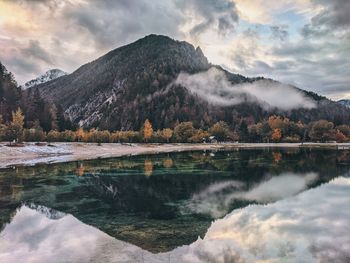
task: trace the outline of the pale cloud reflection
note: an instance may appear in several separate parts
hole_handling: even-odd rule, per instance
[[[305,174],[289,173],[284,173],[277,176],[266,175],[266,179],[248,189],[244,189],[244,184],[237,181],[229,181],[213,184],[199,193],[193,195],[190,201],[185,205],[184,210],[188,209],[195,213],[206,214],[214,218],[218,218],[227,214],[235,201],[240,200],[262,203],[274,202],[294,195],[304,190],[318,178],[318,174],[310,172]]]

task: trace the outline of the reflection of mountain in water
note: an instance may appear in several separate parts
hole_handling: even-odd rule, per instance
[[[23,206],[18,210],[9,223],[0,234],[0,261],[4,263],[21,262],[24,258],[29,262],[50,262],[55,263],[64,260],[68,262],[153,262],[181,262],[185,263],[200,262],[327,262],[349,262],[350,254],[348,247],[350,243],[350,210],[346,209],[350,201],[350,178],[339,177],[330,182],[316,188],[304,192],[295,197],[288,198],[269,205],[254,205],[232,212],[222,219],[216,221],[210,226],[203,239],[199,239],[187,246],[181,246],[165,253],[153,254],[134,245],[116,239],[107,235],[96,228],[87,225],[70,215],[59,217],[50,215],[50,209],[36,206],[29,207]]]
[[[180,245],[191,243],[204,234],[214,218],[222,216],[236,208],[243,207],[249,204],[273,202],[298,193],[308,188],[316,186],[348,171],[349,165],[349,151],[297,150],[271,150],[245,150],[225,152],[219,152],[212,154],[200,152],[127,157],[115,159],[101,160],[23,168],[0,172],[0,227],[10,220],[12,214],[23,203],[34,203],[55,209],[73,215],[84,223],[91,225],[116,238],[139,246],[153,252],[167,251]]]

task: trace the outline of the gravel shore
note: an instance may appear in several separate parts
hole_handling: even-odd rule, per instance
[[[102,158],[107,158],[131,155],[150,154],[185,151],[206,150],[231,149],[240,148],[280,148],[319,147],[343,149],[350,149],[350,143],[306,143],[302,144],[298,143],[229,143],[207,144],[203,143],[195,144],[186,144],[182,143],[176,144],[134,144],[104,143],[100,145],[93,143],[53,143],[49,145],[43,145],[39,146],[34,143],[26,143],[24,147],[9,147],[4,143],[0,143],[0,168],[5,168],[15,166],[30,166],[42,163],[55,163]]]

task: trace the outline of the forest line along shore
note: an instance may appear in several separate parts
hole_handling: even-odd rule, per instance
[[[40,164],[61,163],[67,162],[110,158],[134,155],[151,154],[191,151],[223,150],[238,149],[261,148],[299,148],[303,147],[310,148],[325,148],[345,150],[350,149],[350,143],[313,143],[309,142],[303,143],[168,143],[170,144],[162,143],[104,143],[100,144],[94,143],[80,143],[75,142],[71,143],[55,143],[47,144],[25,143],[23,147],[12,147],[5,143],[0,143],[0,169],[21,166],[32,166]]]

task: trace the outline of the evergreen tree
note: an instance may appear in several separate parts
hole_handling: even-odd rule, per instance
[[[239,126],[238,131],[240,140],[244,142],[248,142],[247,141],[249,137],[249,133],[247,123],[243,120],[242,120]]]

